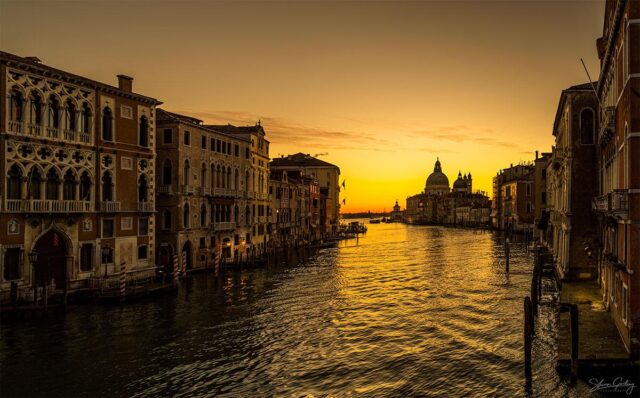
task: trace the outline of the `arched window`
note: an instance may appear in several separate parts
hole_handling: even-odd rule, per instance
[[[9,116],[11,121],[23,122],[24,113],[24,98],[22,92],[18,89],[14,87],[11,91],[10,98],[10,111]]]
[[[148,186],[147,179],[145,175],[141,175],[139,178],[138,183],[138,202],[148,202]]]
[[[163,213],[163,229],[168,230],[170,230],[172,227],[172,216],[170,211],[168,210],[164,210]]]
[[[183,213],[183,227],[185,228],[189,228],[190,224],[190,214],[188,202],[184,204]]]
[[[113,115],[111,109],[108,107],[104,107],[102,114],[102,136],[103,140],[108,141],[113,141]]]
[[[219,165],[218,165],[216,169],[216,172],[217,188],[224,188],[224,182],[222,179],[221,169]]]
[[[58,99],[53,95],[49,97],[48,104],[48,124],[50,128],[59,129],[60,120],[59,113],[60,105]]]
[[[212,163],[210,167],[210,185],[212,189],[215,188],[216,188],[216,173],[215,164]]]
[[[237,205],[235,205],[233,215],[234,213],[234,222],[238,223],[239,221],[239,209]]]
[[[65,174],[64,178],[63,187],[63,200],[76,200],[76,180],[74,175],[72,171],[68,170]]]
[[[103,174],[102,181],[102,201],[106,202],[110,202],[113,201],[113,181],[111,173],[108,171]]]
[[[206,205],[204,204],[202,204],[200,210],[200,226],[203,227],[206,225],[207,216],[207,212]]]
[[[239,173],[238,169],[235,169],[234,182],[234,188],[236,191],[239,190]]]
[[[81,131],[84,133],[90,133],[91,131],[91,118],[92,116],[91,109],[88,103],[84,102],[82,106],[81,124]]]
[[[59,193],[60,177],[54,168],[50,168],[48,172],[46,178],[47,179],[46,184],[46,190],[45,194],[47,200],[59,200]]]
[[[207,168],[205,163],[202,163],[201,168],[201,185],[204,189],[207,185],[208,180],[207,177]]]
[[[148,120],[146,116],[142,116],[140,119],[139,128],[139,145],[143,147],[148,147],[149,145],[149,129]]]
[[[581,143],[585,145],[590,145],[594,143],[594,113],[592,109],[586,108],[581,111],[580,116],[580,125],[581,139]]]
[[[27,190],[28,188],[27,197],[30,199],[41,199],[41,188],[42,176],[39,170],[35,167],[31,169],[28,178],[28,185]]]
[[[86,171],[84,172],[83,172],[80,178],[80,200],[86,201],[90,201],[91,197],[91,188],[92,184],[91,179],[87,171]]]
[[[231,168],[229,167],[227,168],[226,177],[226,185],[227,189],[231,189]]]
[[[172,183],[172,164],[170,159],[165,159],[163,163],[163,184],[167,185],[171,185]]]
[[[226,222],[230,222],[232,219],[231,211],[231,207],[232,206],[228,205],[226,207],[226,215],[225,220]]]
[[[247,205],[245,209],[245,225],[250,225],[250,209],[248,205]]]
[[[77,128],[76,122],[77,116],[76,107],[72,100],[68,98],[66,105],[66,126],[67,130],[72,131],[76,131],[76,126]]]
[[[187,158],[184,162],[183,177],[183,184],[188,186],[190,181],[190,166],[189,161]]]
[[[21,199],[22,197],[21,189],[23,177],[22,171],[19,166],[14,164],[9,170],[8,174],[7,195],[7,199]]]
[[[37,92],[33,91],[31,94],[30,103],[31,103],[30,112],[30,123],[38,126],[42,124],[42,99]]]

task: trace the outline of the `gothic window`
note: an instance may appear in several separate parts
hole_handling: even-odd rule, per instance
[[[45,194],[47,200],[59,200],[59,192],[58,194],[60,183],[60,177],[54,168],[51,168],[48,172],[46,178],[46,190]]]
[[[183,184],[188,186],[189,185],[190,177],[189,179],[190,171],[190,166],[189,161],[188,159],[184,161],[183,180]]]
[[[172,184],[172,165],[170,159],[165,159],[163,163],[163,182],[166,186]]]
[[[183,209],[183,228],[189,228],[190,222],[190,215],[189,206],[186,202]]]
[[[141,202],[147,202],[148,200],[148,186],[147,179],[145,175],[141,175],[139,178],[138,185],[138,201]]]
[[[235,169],[234,180],[234,189],[237,190],[239,189],[239,173],[238,169]]]
[[[89,201],[91,197],[91,185],[92,185],[90,176],[89,175],[87,171],[83,172],[80,178],[80,200],[87,201]]]
[[[75,105],[71,99],[70,98],[67,102],[66,106],[67,130],[74,131],[76,131],[76,118],[77,114]]]
[[[5,281],[20,279],[20,266],[22,261],[21,248],[9,248],[5,250],[4,261],[4,271],[3,276]]]
[[[109,202],[109,201],[113,201],[113,181],[111,173],[108,171],[103,174],[102,181],[102,201]]]
[[[211,188],[215,188],[216,186],[216,173],[215,164],[212,163],[210,167],[210,184]]]
[[[146,116],[142,116],[140,119],[139,128],[139,145],[143,147],[148,147],[149,145],[149,127],[148,120]]]
[[[202,204],[200,210],[200,226],[203,227],[206,225],[207,216],[207,212],[206,205],[204,204]]]
[[[206,172],[207,174],[207,168],[205,163],[202,163],[201,168],[201,185],[202,187],[206,187],[207,183]]]
[[[170,230],[172,227],[172,216],[170,211],[168,210],[164,210],[163,213],[163,229],[166,230]]]
[[[581,143],[584,145],[590,145],[594,143],[594,112],[590,109],[587,108],[582,110],[580,114],[580,123]]]
[[[7,195],[7,199],[21,199],[22,197],[21,188],[23,176],[20,167],[14,164],[9,170],[8,174]]]
[[[30,100],[31,104],[30,111],[31,109],[30,119],[30,123],[37,125],[42,125],[42,100],[40,96],[37,92],[32,92]]]
[[[219,164],[216,169],[216,172],[217,188],[224,188],[224,182],[221,177],[221,170]]]
[[[70,170],[65,173],[63,185],[63,200],[76,200],[76,180],[73,172]]]
[[[103,140],[108,141],[113,141],[113,115],[111,109],[108,107],[104,107],[102,114],[102,136]]]
[[[23,121],[24,105],[24,98],[22,93],[18,89],[14,87],[11,91],[10,98],[10,113],[9,115],[11,120],[21,122]]]
[[[60,119],[59,115],[60,111],[60,107],[58,99],[53,95],[49,97],[48,104],[48,124],[50,128],[58,129],[59,127]]]
[[[27,197],[30,199],[41,199],[41,188],[42,176],[39,170],[35,166],[29,174],[28,179],[28,187]]]
[[[234,222],[238,223],[239,221],[239,209],[237,205],[235,205],[233,213],[234,215]]]
[[[89,243],[86,243],[81,245],[80,260],[80,267],[81,271],[91,271],[93,266],[93,244]]]
[[[81,131],[84,133],[90,133],[91,131],[91,119],[92,115],[91,110],[89,105],[85,102],[82,106],[81,124]]]
[[[226,185],[229,190],[231,187],[231,168],[229,167],[227,168],[226,177]]]

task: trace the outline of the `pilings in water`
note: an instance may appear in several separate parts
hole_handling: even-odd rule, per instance
[[[528,295],[524,300],[524,366],[525,384],[527,391],[530,391],[532,386],[532,352],[533,322],[534,324],[533,317],[532,302]]]
[[[569,303],[560,303],[560,312],[570,312],[570,326],[569,328],[571,344],[571,355],[570,380],[572,385],[576,383],[578,374],[578,365],[579,343],[579,313],[577,304]]]

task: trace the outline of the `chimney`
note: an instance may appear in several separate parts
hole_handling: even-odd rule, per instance
[[[41,64],[43,62],[37,57],[33,56],[29,56],[24,58],[29,61],[37,64]]]
[[[535,153],[535,159],[538,160],[539,154],[538,150],[536,150]]]
[[[119,74],[121,75],[117,75],[118,79],[118,86],[120,90],[128,92],[132,92],[132,84],[133,78],[125,75]]]

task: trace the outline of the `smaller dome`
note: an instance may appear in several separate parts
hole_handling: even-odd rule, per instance
[[[453,184],[453,189],[465,189],[469,186],[467,186],[467,182],[463,178],[461,174],[462,173],[459,173],[458,178]]]

